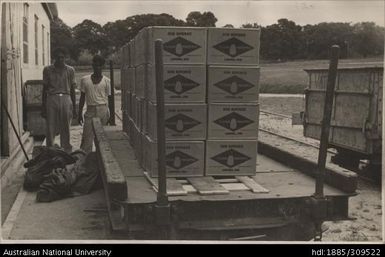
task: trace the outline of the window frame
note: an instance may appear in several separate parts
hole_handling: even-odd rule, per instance
[[[35,13],[34,18],[34,26],[35,42],[35,65],[39,65],[39,59],[38,42],[38,26],[39,18]]]
[[[29,44],[28,38],[29,34],[28,32],[29,20],[29,5],[28,3],[24,3],[23,6],[23,29],[22,27],[23,33],[23,39],[22,37],[23,43],[23,62],[24,64],[28,64],[29,62],[29,48],[28,50]]]
[[[45,26],[42,24],[41,28],[42,26],[42,64],[45,65],[45,39],[44,41],[45,35]]]

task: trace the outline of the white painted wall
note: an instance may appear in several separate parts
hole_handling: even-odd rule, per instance
[[[23,82],[29,80],[33,80],[42,79],[42,73],[44,66],[50,65],[50,55],[49,51],[50,38],[47,38],[47,32],[49,33],[49,37],[51,36],[50,29],[50,22],[48,16],[43,7],[41,3],[33,3],[29,2],[28,33],[28,63],[23,63],[23,45],[20,46],[22,57],[21,59],[22,63],[22,76]],[[38,65],[35,64],[35,14],[38,18],[38,28],[37,32],[38,46]],[[45,53],[44,64],[43,66],[43,45],[42,41],[43,37],[42,32],[42,24],[45,27],[44,32],[44,49]],[[21,22],[20,26],[20,32],[23,33],[23,22]],[[20,16],[23,17],[23,8],[20,8],[21,12]],[[22,43],[22,35],[21,33],[21,45]],[[21,6],[25,3],[20,3]]]

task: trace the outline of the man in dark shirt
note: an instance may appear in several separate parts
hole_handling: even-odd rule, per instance
[[[70,129],[72,118],[76,118],[76,107],[75,88],[76,84],[75,77],[75,72],[74,68],[65,64],[65,59],[67,54],[67,50],[63,48],[58,48],[53,52],[54,64],[44,68],[43,73],[43,90],[42,115],[46,120],[46,142],[47,146],[52,146],[55,138],[56,132],[59,132],[60,136],[60,143],[62,148],[67,152],[72,152],[72,146],[70,143]]]

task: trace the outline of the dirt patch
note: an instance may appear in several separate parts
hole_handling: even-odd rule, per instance
[[[290,116],[294,113],[298,113],[305,110],[305,104],[304,95],[302,96],[297,95],[289,97],[281,96],[283,97],[278,97],[264,96],[262,93],[259,100],[260,104],[260,108],[268,111],[282,114]]]

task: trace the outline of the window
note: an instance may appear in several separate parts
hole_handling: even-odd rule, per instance
[[[26,2],[23,6],[23,61],[24,63],[28,63],[29,62],[28,55],[28,29],[29,11],[29,6]]]
[[[43,24],[42,26],[42,64],[45,65],[45,39],[44,41],[45,35],[45,28]]]
[[[39,59],[38,50],[38,18],[35,14],[34,19],[35,17],[34,23],[34,27],[35,43],[35,64],[37,65],[39,64],[38,57]]]
[[[47,64],[50,64],[50,35],[48,31],[47,33],[47,42],[46,40],[47,44],[47,60],[48,58]]]

